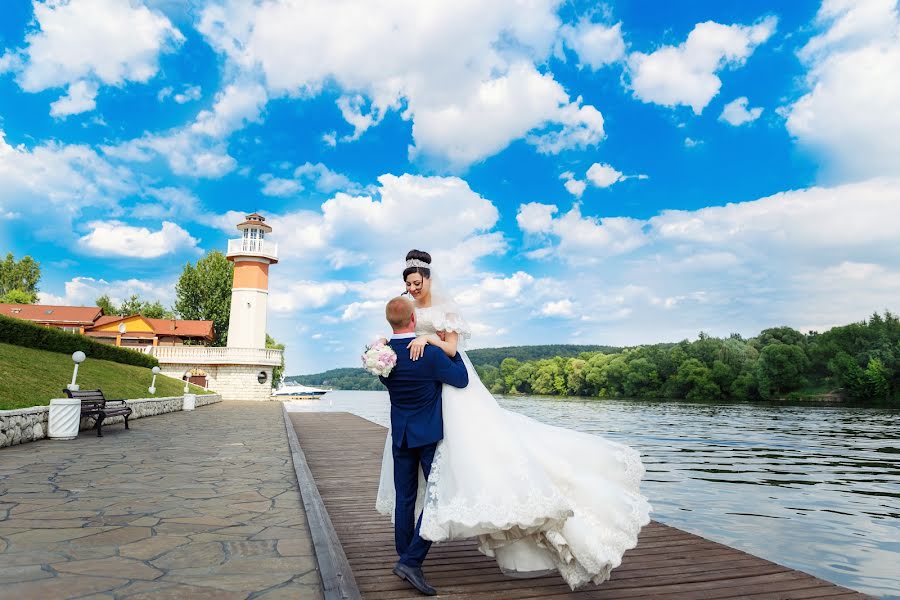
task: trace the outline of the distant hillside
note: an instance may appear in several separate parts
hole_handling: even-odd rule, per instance
[[[615,353],[621,351],[621,348],[595,345],[536,345],[478,349],[467,351],[468,356],[475,366],[482,367],[490,365],[498,367],[504,358],[515,358],[521,362],[556,357],[575,357],[584,352],[594,352]],[[367,373],[361,368],[338,368],[315,374],[287,376],[285,380],[311,386],[321,386],[344,390],[384,390],[383,386],[377,378]]]
[[[498,367],[505,358],[514,358],[522,362],[557,357],[569,358],[576,357],[582,353],[589,352],[618,353],[623,349],[618,347],[595,345],[536,345],[534,346],[519,346],[476,349],[467,351],[467,355],[475,366],[483,367],[490,365]]]
[[[361,368],[338,368],[315,374],[288,376],[284,378],[284,382],[293,382],[308,386],[327,387],[342,390],[384,390],[385,388],[376,377],[368,373]]]

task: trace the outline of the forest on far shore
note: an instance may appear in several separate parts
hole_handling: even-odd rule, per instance
[[[528,346],[471,350],[467,352],[483,382],[493,393],[612,398],[665,398],[695,401],[746,401],[811,398],[832,395],[848,401],[870,404],[900,404],[900,319],[887,310],[883,315],[876,313],[864,321],[833,328],[823,333],[812,331],[804,334],[790,327],[769,328],[748,340],[736,334],[720,339],[701,333],[696,340],[621,348],[602,346]],[[286,378],[303,384],[349,390],[384,390],[380,381],[360,368],[347,368]]]

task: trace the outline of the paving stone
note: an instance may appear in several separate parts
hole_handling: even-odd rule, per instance
[[[157,557],[175,548],[187,544],[191,541],[188,537],[158,535],[119,547],[119,554],[122,556],[144,560],[149,560]]]
[[[236,558],[259,557],[278,557],[274,541],[270,540],[260,541],[229,541],[223,542],[222,546],[225,551],[226,555],[229,559]]]
[[[110,528],[65,528],[63,529],[49,529],[27,530],[16,533],[6,536],[11,545],[17,548],[27,547],[34,548],[43,545],[56,542],[71,540],[93,535],[107,530]]]
[[[284,539],[278,540],[276,548],[278,553],[283,556],[314,556],[314,549],[311,540],[299,538],[294,538],[290,539]]]
[[[95,511],[81,510],[50,510],[44,511],[38,510],[29,512],[22,516],[28,519],[35,520],[54,520],[53,525],[62,526],[64,527],[69,525],[62,525],[60,521],[66,520],[90,518],[97,515]]]
[[[262,513],[272,509],[272,501],[262,501],[260,502],[239,503],[233,504],[234,508],[239,509],[243,511],[256,512]]]
[[[205,587],[211,587],[221,590],[237,592],[251,592],[262,589],[267,589],[291,580],[292,575],[284,573],[228,574],[198,575],[182,574],[177,571],[173,571],[164,576],[165,580]]]
[[[27,530],[44,529],[71,528],[80,528],[85,522],[80,519],[59,519],[53,520],[49,519],[45,520],[39,519],[37,520],[33,519],[13,518],[6,521],[9,526]]]
[[[151,561],[154,566],[163,569],[169,569],[199,567],[209,567],[222,564],[226,559],[225,550],[220,542],[209,542],[207,543],[194,543],[176,548]]]
[[[173,518],[162,520],[166,524],[171,523],[188,524],[206,526],[226,527],[230,526],[234,523],[227,519],[209,516],[198,516],[196,517],[187,517]]]
[[[17,583],[3,586],[0,598],[9,599],[42,599],[71,598],[110,590],[127,583],[127,579],[112,578],[106,577],[78,576],[71,576],[50,578],[38,581]]]
[[[214,532],[210,532],[208,533],[195,534],[189,536],[190,540],[195,543],[218,542],[236,542],[246,540],[246,535],[226,534],[222,534]]]
[[[131,587],[119,592],[120,598],[130,600],[244,600],[248,597],[248,592],[231,592],[220,589],[173,583],[163,583],[155,588],[143,590],[138,588],[134,589],[133,594]]]
[[[274,526],[276,527],[268,527],[259,533],[252,536],[251,540],[276,539],[293,539],[297,538],[301,539],[305,539],[309,537],[309,533],[302,528],[284,527]]]
[[[137,560],[119,557],[111,557],[105,559],[83,560],[71,561],[54,565],[55,569],[62,573],[71,573],[79,575],[89,575],[113,577],[123,577],[128,579],[151,580],[159,578],[163,572]]]
[[[0,474],[0,599],[48,599],[74,597],[103,600],[183,598],[236,600],[264,596],[268,598],[319,598],[320,585],[282,421],[280,404],[232,402],[205,407],[189,415],[173,413],[141,420],[129,431],[114,428],[100,441],[88,434],[67,442],[46,440],[2,449]]]
[[[48,578],[53,576],[50,572],[44,571],[40,565],[29,565],[25,566],[8,566],[0,567],[0,585],[5,585],[13,583],[32,581]],[[0,564],[5,564],[5,561],[0,561]]]
[[[316,567],[316,561],[314,557],[267,558],[255,557],[248,558],[234,558],[212,569],[213,572],[222,574],[241,573],[256,573],[260,572],[271,573],[287,573],[292,577],[298,573],[308,571]]]
[[[323,598],[319,585],[313,586],[307,586],[290,583],[255,597],[255,600],[318,600]]]
[[[121,527],[91,536],[80,538],[77,543],[83,545],[111,545],[109,544],[122,545],[132,543],[139,540],[148,538],[153,534],[153,530],[149,527]]]
[[[5,567],[10,567],[32,565],[45,565],[68,560],[65,554],[59,552],[37,551],[31,551],[27,552],[8,552],[0,556],[0,563]]]
[[[191,524],[192,523],[178,523],[165,521],[154,527],[154,529],[157,533],[173,535],[189,535],[192,533],[204,532],[219,529],[219,526]]]

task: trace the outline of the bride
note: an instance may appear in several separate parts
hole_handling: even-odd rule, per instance
[[[548,425],[502,408],[483,384],[462,348],[471,330],[454,305],[433,291],[430,254],[416,250],[409,251],[403,275],[407,291],[415,300],[417,338],[409,345],[412,359],[421,356],[425,344],[435,345],[451,356],[461,351],[469,375],[469,385],[462,389],[443,385],[444,439],[438,446],[426,486],[419,485],[422,516],[420,536],[433,542],[477,537],[480,552],[494,558],[507,575],[530,577],[557,571],[573,589],[591,582],[598,585],[608,579],[612,570],[620,565],[624,552],[636,545],[639,530],[649,522],[650,505],[638,490],[644,471],[639,454],[631,448],[597,436]],[[393,515],[394,497],[391,437],[388,432],[376,505],[379,513]]]

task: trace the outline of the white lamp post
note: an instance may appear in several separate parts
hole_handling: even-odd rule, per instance
[[[76,382],[77,375],[80,363],[82,363],[86,358],[85,353],[81,351],[77,351],[72,354],[72,359],[75,364],[74,367],[72,382],[66,386],[70,391],[77,391],[81,388]]]
[[[160,373],[160,369],[158,366],[154,366],[151,370],[153,374],[151,386],[147,389],[152,396],[156,392],[155,383],[156,376]]]

